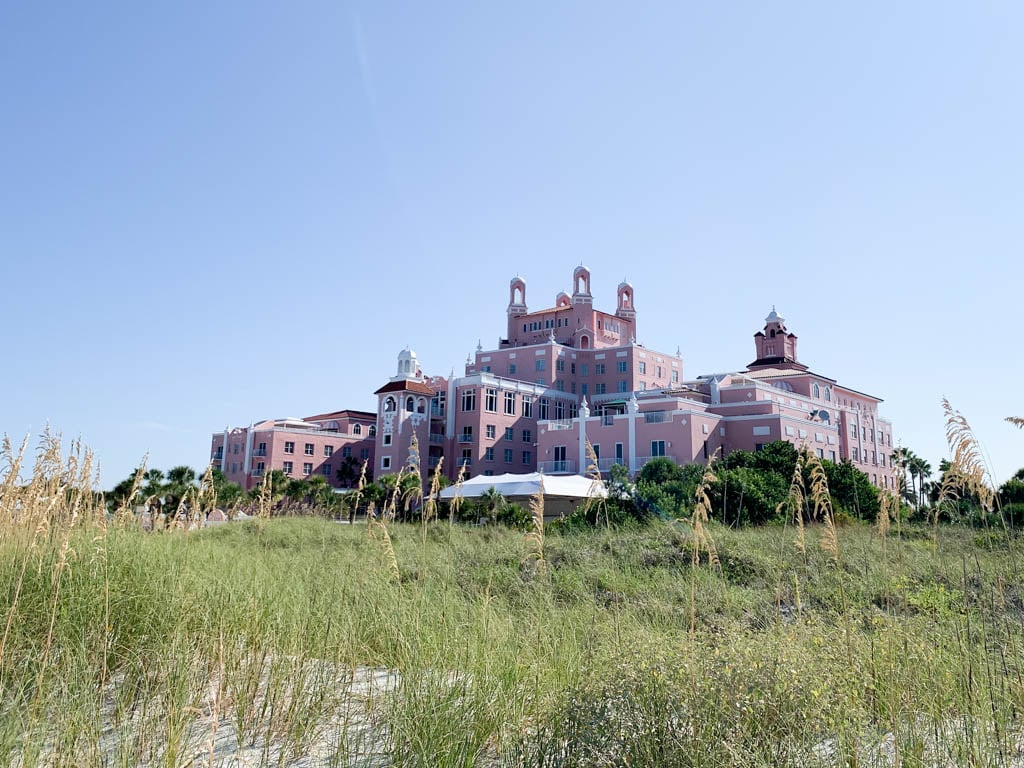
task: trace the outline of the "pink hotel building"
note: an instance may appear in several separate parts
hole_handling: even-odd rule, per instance
[[[369,461],[375,476],[396,473],[410,462],[411,436],[416,433],[421,467],[433,470],[444,456],[443,473],[453,480],[462,465],[467,476],[539,471],[549,474],[585,474],[587,441],[593,445],[602,472],[619,463],[634,473],[653,457],[665,457],[681,464],[700,462],[738,450],[755,450],[774,440],[787,440],[833,462],[847,458],[879,487],[896,488],[892,424],[878,415],[879,399],[809,370],[797,357],[797,338],[773,309],[754,338],[756,357],[744,370],[685,379],[680,355],[658,352],[638,344],[634,292],[630,283],[619,284],[614,314],[594,309],[589,270],[580,265],[573,273],[573,294],[559,293],[553,307],[530,312],[526,304],[526,283],[518,276],[511,281],[506,335],[492,351],[479,348],[466,364],[464,376],[424,377],[414,351],[400,352],[396,374],[377,391],[378,412],[342,411],[305,418],[267,421],[213,435],[212,458],[231,480],[249,489],[270,469],[281,469],[295,477],[320,474],[335,485],[343,456]]]

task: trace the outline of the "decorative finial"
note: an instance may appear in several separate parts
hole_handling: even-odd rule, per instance
[[[681,347],[680,347],[677,345],[676,357],[681,357]]]
[[[549,342],[552,343],[556,343],[555,335],[552,329],[549,334]]]
[[[482,351],[482,344],[481,339],[478,338],[478,344],[476,350],[478,352]]]

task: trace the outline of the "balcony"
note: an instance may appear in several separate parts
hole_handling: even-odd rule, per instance
[[[548,428],[553,431],[566,430],[572,429],[573,425],[572,420],[553,420],[548,422]]]
[[[575,474],[575,462],[568,460],[551,461],[539,462],[538,467],[538,471],[545,474]]]
[[[436,406],[431,406],[430,411],[431,417],[436,418],[444,418],[446,414],[445,413],[445,408]]]
[[[430,433],[429,438],[429,442],[432,444],[443,444],[445,441],[445,435],[441,433]]]
[[[432,468],[436,468],[443,458],[443,456],[429,456],[428,459],[428,466]]]
[[[640,456],[636,457],[635,462],[634,471],[641,469],[644,465],[653,459],[659,458],[668,460],[675,463],[675,457],[671,455],[660,455],[658,456]]]
[[[598,458],[598,467],[601,472],[606,472],[610,471],[611,467],[617,465],[625,466],[625,459],[620,457],[619,458],[614,457],[610,458]]]
[[[601,416],[601,426],[613,426],[615,417],[613,414],[605,414]]]
[[[473,434],[464,433],[459,435],[458,442],[462,444],[469,444],[473,443]]]
[[[463,467],[470,467],[473,463],[473,459],[469,457],[461,457],[456,460],[456,466]]]
[[[260,449],[255,449],[252,454],[254,457],[265,457],[267,454],[267,450],[264,448]]]

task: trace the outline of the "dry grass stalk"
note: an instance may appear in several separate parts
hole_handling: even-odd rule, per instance
[[[898,513],[898,507],[896,501],[895,496],[887,491],[880,492],[879,505],[879,511],[876,520],[876,529],[883,540],[883,546],[890,530],[892,520]]]
[[[830,555],[834,563],[838,566],[840,559],[840,550],[831,497],[824,468],[821,461],[815,454],[809,452],[805,455],[804,464],[808,474],[808,480],[811,502],[813,506],[813,518],[822,520],[825,529],[820,542],[821,548]]]
[[[1020,417],[1006,417],[1006,421],[1020,428],[1024,428],[1024,418]]]
[[[544,510],[544,498],[543,477],[539,480],[537,493],[530,498],[529,508],[533,521],[533,529],[526,534],[526,540],[530,550],[528,557],[536,560],[539,568],[543,571],[547,565],[545,557]]]
[[[199,522],[217,507],[217,496],[213,478],[213,466],[211,462],[208,466],[201,479],[200,486],[197,498],[197,508],[196,510]]]
[[[423,498],[422,488],[423,484],[418,439],[414,431],[410,439],[409,458],[406,469],[406,477],[414,476],[417,482],[415,487],[411,486],[407,489],[403,489],[404,505],[407,513],[412,509],[414,502],[418,501],[422,504]]]
[[[439,460],[432,475],[429,496],[426,500],[423,507],[423,512],[421,517],[424,528],[424,536],[425,534],[426,526],[436,517],[438,501],[437,500],[441,482],[443,461],[443,455]]]
[[[261,529],[270,516],[271,508],[273,501],[273,482],[271,473],[267,472],[264,476],[259,491],[256,510],[257,526]]]
[[[386,515],[377,516],[372,501],[367,511],[368,536],[380,543],[385,565],[396,582],[400,581],[400,572],[391,537],[387,525]]]
[[[697,565],[701,551],[706,553],[709,564],[715,567],[719,567],[720,563],[715,544],[707,528],[712,507],[708,492],[711,486],[717,482],[717,478],[713,470],[714,459],[705,468],[695,492],[695,502],[693,512],[691,516],[691,526],[694,532],[693,564]]]
[[[462,488],[465,476],[465,464],[461,464],[456,479],[454,486],[454,494],[449,506],[449,527],[453,525],[454,521],[457,516],[463,502],[462,493]]]
[[[946,419],[946,439],[953,457],[947,474],[948,483],[944,481],[940,494],[940,501],[946,498],[959,498],[953,494],[965,490],[976,495],[985,512],[992,512],[996,507],[998,501],[994,490],[994,486],[980,447],[966,418],[952,407],[948,399],[943,398],[942,404]]]
[[[602,493],[604,488],[598,457],[592,444],[588,439],[585,444],[586,460],[587,458],[586,476],[591,482],[588,492],[588,498],[585,504],[585,513],[588,519],[591,519],[591,512],[595,513],[593,517],[595,524],[599,521],[603,511],[606,528],[610,527],[606,497]]]
[[[795,463],[790,486],[786,496],[776,509],[776,513],[784,519],[788,519],[792,516],[796,526],[797,534],[794,544],[797,550],[801,555],[806,556],[806,546],[804,521],[805,489],[802,471],[803,456],[798,456]]]
[[[394,520],[397,512],[397,507],[402,487],[402,482],[405,476],[405,467],[403,467],[395,477],[395,481],[391,493],[384,506],[381,517],[388,521]]]

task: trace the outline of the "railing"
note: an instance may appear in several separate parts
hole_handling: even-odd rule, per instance
[[[553,431],[566,430],[572,429],[573,425],[572,421],[568,420],[551,420],[548,424],[548,428]]]
[[[430,411],[430,415],[433,417],[445,417],[445,408],[440,407],[436,406],[431,406]]]
[[[465,457],[461,457],[456,460],[456,466],[466,466],[464,467],[472,466],[473,460],[472,458]]]
[[[251,474],[255,477],[261,477],[264,473],[264,471],[260,469],[254,469]]]
[[[264,447],[264,449],[258,449],[254,450],[252,455],[258,457],[264,457],[267,455],[267,451]]]
[[[615,417],[614,414],[604,414],[601,418],[601,426],[610,426],[614,425],[614,421]]]
[[[440,462],[443,456],[429,456],[428,459],[428,466],[433,468],[437,466]]]
[[[667,421],[667,411],[648,411],[643,414],[644,416],[645,423],[663,423]]]
[[[463,433],[458,436],[458,442],[464,444],[473,443],[473,438],[472,434]]]
[[[575,473],[575,462],[567,460],[551,461],[539,462],[538,469],[541,473],[552,474],[571,474]]]
[[[651,460],[659,458],[668,460],[674,463],[675,461],[675,457],[671,455],[660,455],[656,456],[639,456],[635,458],[634,470],[638,470]]]
[[[429,442],[432,444],[443,444],[445,440],[445,435],[438,433],[430,433],[429,438]]]
[[[605,472],[609,471],[612,466],[619,465],[625,466],[625,458],[619,457],[614,457],[610,458],[598,458],[598,467],[600,471]]]
[[[214,460],[222,460],[224,456],[223,451],[219,449],[214,453],[214,454],[212,458]]]

